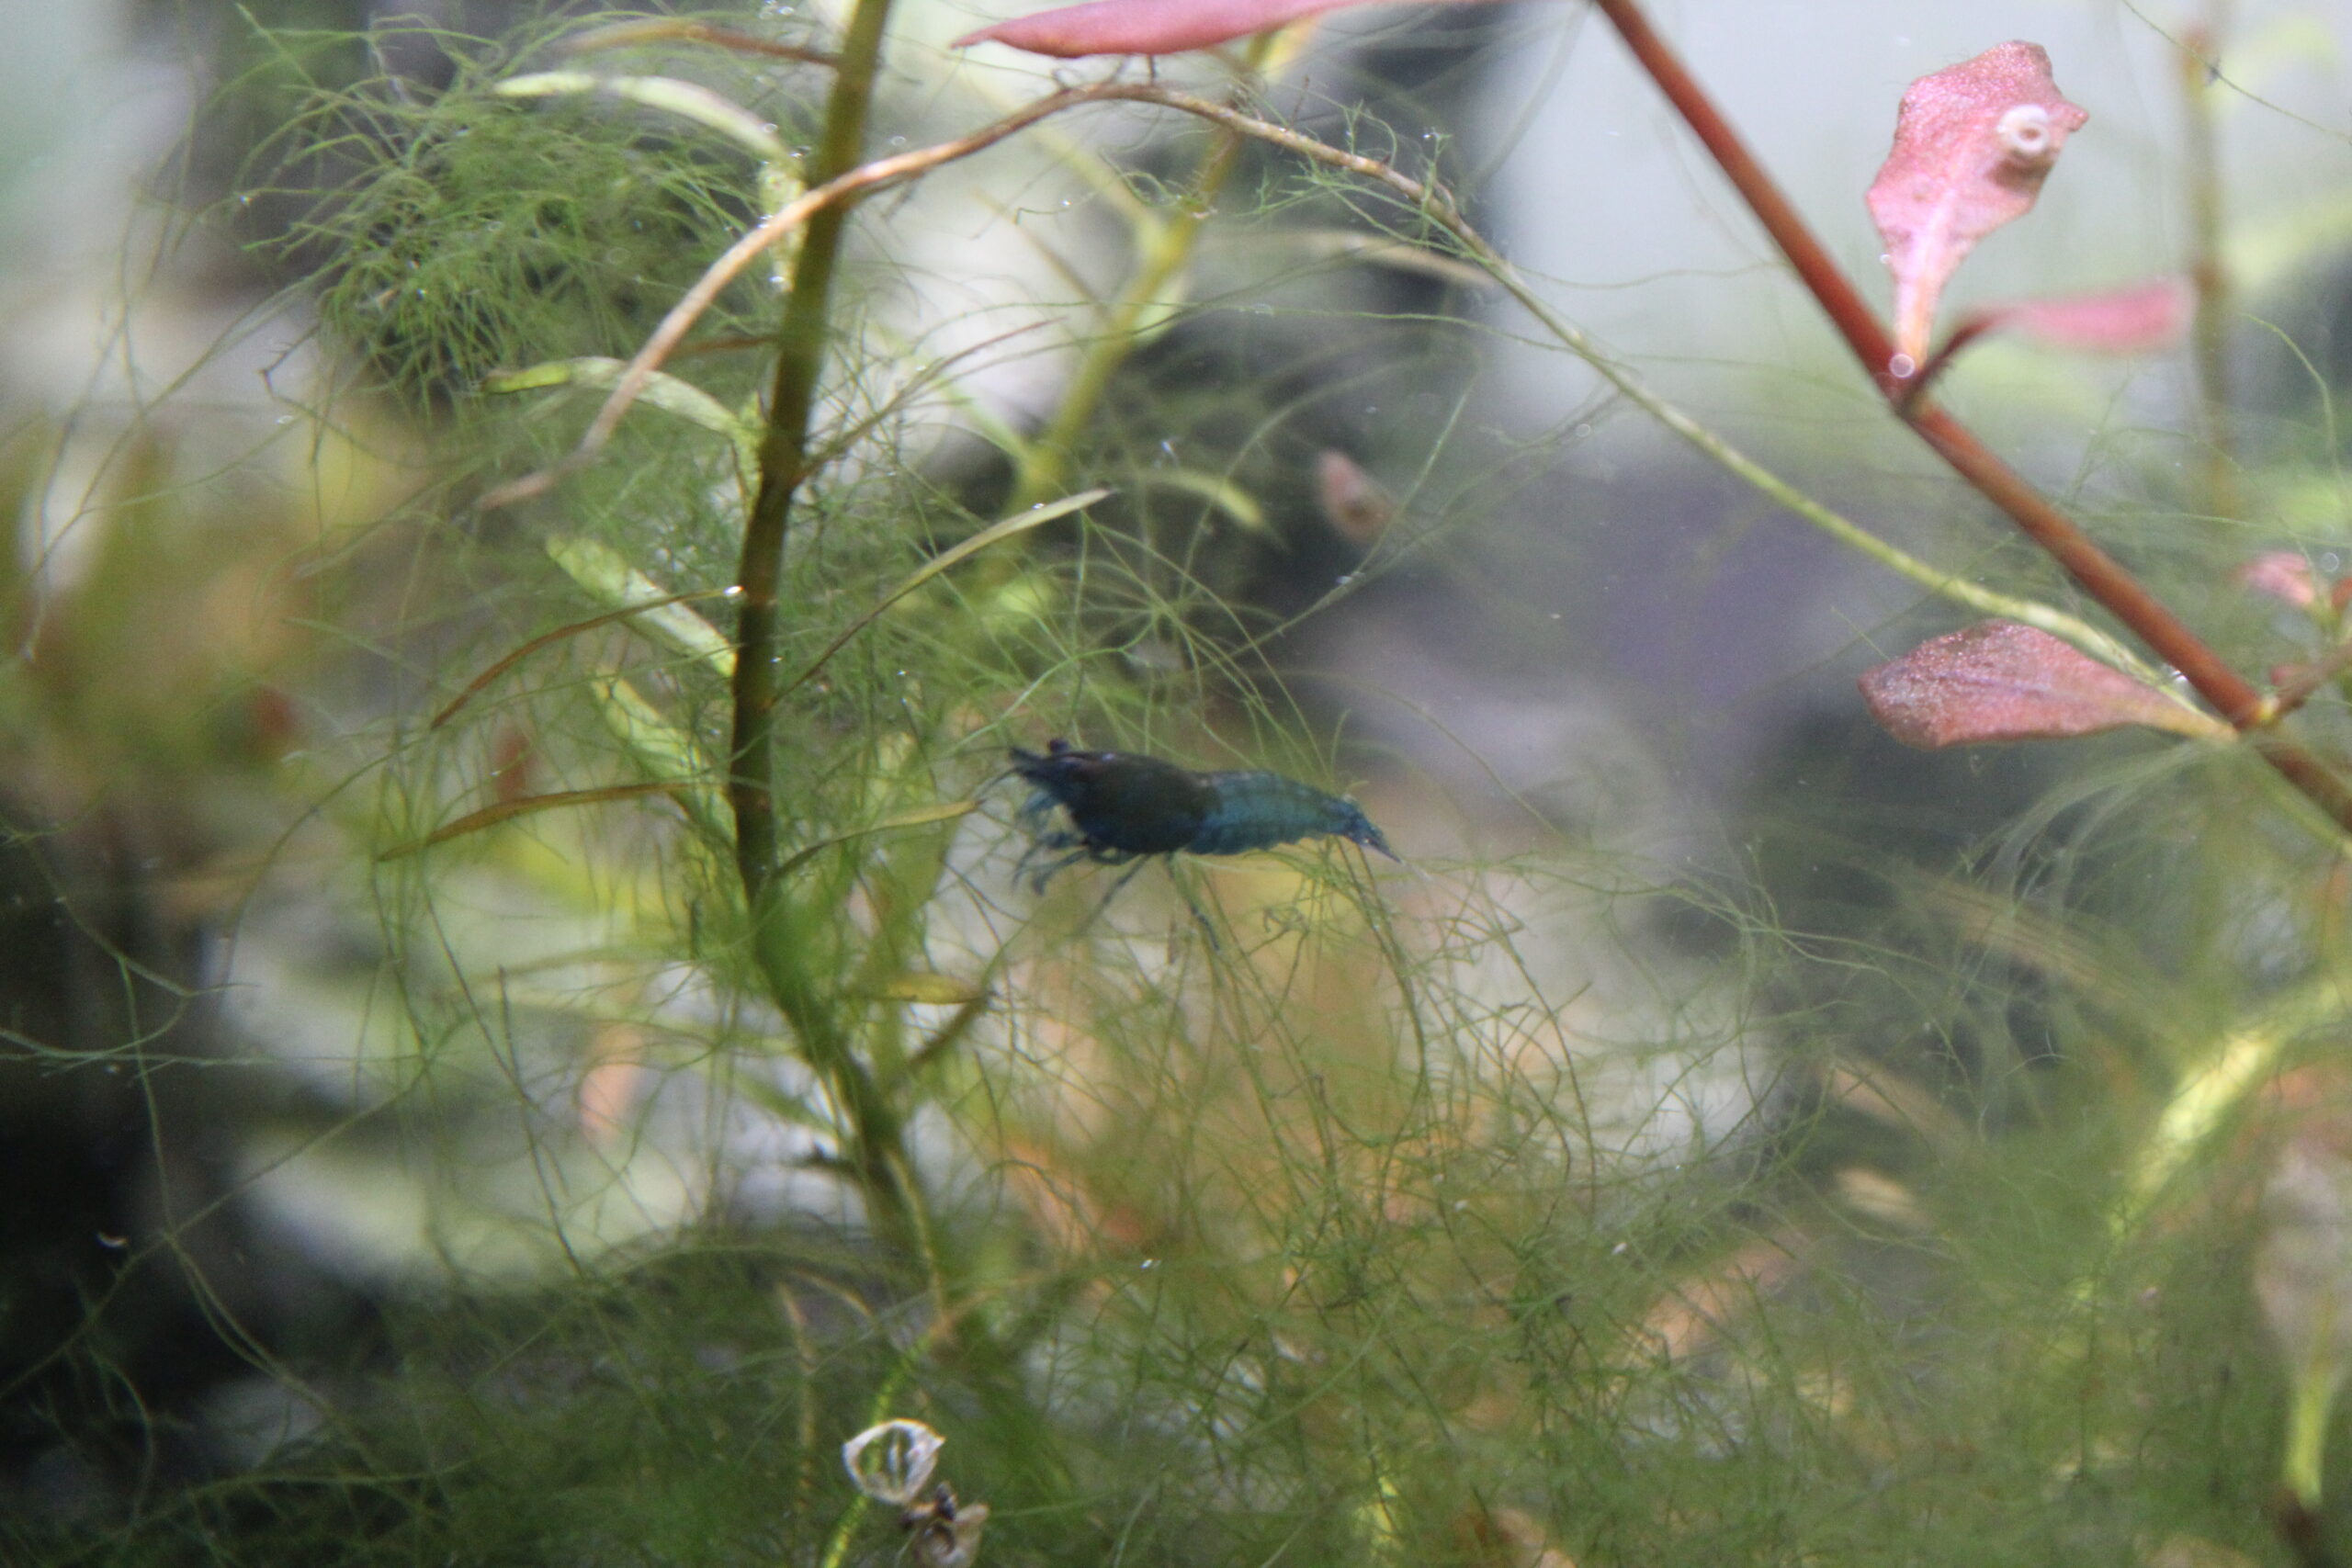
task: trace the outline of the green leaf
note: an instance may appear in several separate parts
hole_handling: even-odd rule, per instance
[[[1226,476],[1189,468],[1148,470],[1144,477],[1149,483],[1191,493],[1204,499],[1249,531],[1262,535],[1272,534],[1264,511],[1253,495]]]
[[[757,471],[758,429],[702,389],[666,372],[650,372],[639,400],[728,438],[743,472]],[[591,355],[544,363],[516,371],[500,373],[485,378],[481,389],[488,394],[506,394],[568,385],[607,390],[618,382],[628,362],[609,356]]]
[[[376,858],[380,862],[400,858],[522,816],[546,810],[644,797],[654,795],[678,795],[688,786],[670,782],[653,782],[551,793],[502,801],[465,815],[423,837],[383,851]]]
[[[697,84],[663,76],[601,76],[580,71],[555,71],[515,76],[497,85],[495,91],[503,97],[530,98],[603,93],[680,117],[726,137],[763,162],[786,164],[792,161],[791,150],[780,140],[770,124],[729,98]]]
[[[732,824],[718,790],[709,784],[718,772],[690,735],[670,722],[623,677],[612,675],[592,679],[588,688],[608,729],[658,784],[670,786],[694,825],[712,844],[732,844]]]
[[[549,557],[593,598],[632,614],[633,623],[684,656],[705,662],[723,677],[731,679],[735,663],[734,646],[707,620],[630,564],[624,556],[601,542],[572,536],[554,536],[545,545]]]
[[[932,972],[906,972],[855,989],[854,994],[867,999],[892,1000],[933,1004],[965,1006],[985,999],[986,988],[964,979]]]

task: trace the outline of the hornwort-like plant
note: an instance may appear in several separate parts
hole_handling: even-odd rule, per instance
[[[489,497],[494,506],[543,493],[603,453],[633,404],[673,384],[664,369],[715,299],[763,256],[791,256],[772,380],[741,445],[754,477],[736,574],[724,828],[740,883],[747,953],[845,1119],[847,1161],[886,1236],[912,1247],[922,1206],[900,1141],[908,1114],[884,1068],[831,1011],[807,965],[806,854],[780,833],[777,728],[792,686],[779,654],[781,565],[822,454],[813,426],[836,322],[834,294],[848,218],[859,203],[1099,105],[1140,105],[1205,122],[1216,139],[1191,175],[1189,207],[1161,230],[1051,419],[1035,435],[1009,437],[1019,506],[1086,504],[1062,498],[1107,378],[1136,341],[1144,311],[1166,291],[1245,141],[1381,193],[1407,242],[1481,269],[1629,400],[1764,495],[1954,603],[1995,617],[1928,643],[1863,678],[1871,711],[1903,741],[1930,747],[2086,735],[2132,725],[2249,752],[2307,806],[2313,830],[2333,840],[2352,831],[2352,793],[2338,764],[2290,721],[2346,662],[2335,650],[2265,689],[2239,673],[2187,622],[1934,399],[1933,383],[1968,344],[1998,331],[2126,352],[2162,345],[2218,320],[2220,278],[2165,278],[2096,296],[1978,309],[1937,335],[1944,284],[1980,238],[2026,214],[2086,113],[2062,97],[2041,49],[2008,42],[1912,85],[1869,202],[1894,280],[1894,326],[1883,323],[1633,0],[1596,4],[1756,216],[1883,397],[1887,411],[2009,519],[2122,628],[2120,638],[2059,607],[1996,593],[1905,555],[1811,501],[1660,398],[1583,338],[1468,222],[1440,177],[1306,135],[1252,109],[1248,72],[1265,63],[1282,29],[1341,6],[1342,0],[1101,0],[999,23],[957,40],[1066,58],[1148,59],[1251,41],[1230,95],[1202,95],[1123,66],[1066,84],[961,135],[878,158],[865,152],[872,96],[888,32],[888,0],[859,0],[840,38],[821,132],[791,192],[716,261],[610,381],[605,403],[569,457]],[[2171,1171],[2231,1122],[2294,1032],[2274,1025],[2181,1066],[2175,1093],[2143,1150],[2119,1228],[2142,1223]],[[2329,1331],[2296,1330],[2295,1507],[2316,1506],[2319,1437],[2343,1359]],[[2309,1134],[2292,1168],[2311,1206],[2346,1181]],[[2272,1315],[2309,1323],[2321,1309],[2306,1302]],[[943,1284],[943,1310],[956,1317],[961,1292]],[[2332,1278],[2306,1289],[2343,1301]],[[2292,1293],[2272,1268],[2269,1299]]]

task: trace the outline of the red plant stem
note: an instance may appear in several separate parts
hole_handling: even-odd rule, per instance
[[[1636,60],[1710,152],[1826,313],[1898,417],[2057,562],[2090,594],[2177,671],[2232,725],[2242,731],[2266,726],[2277,716],[2274,706],[2127,570],[1951,414],[1927,400],[1907,398],[1916,366],[1895,371],[1896,350],[1890,333],[1683,63],[1648,23],[1637,0],[1595,0]],[[2301,744],[2272,731],[2255,741],[2264,759],[2346,830],[2352,830],[2352,790]]]

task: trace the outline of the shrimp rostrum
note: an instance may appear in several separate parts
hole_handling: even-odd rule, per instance
[[[1082,861],[1114,865],[1177,853],[1238,854],[1317,836],[1339,837],[1397,860],[1383,835],[1355,803],[1276,773],[1262,771],[1196,772],[1162,759],[1128,752],[1079,750],[1056,738],[1043,753],[1011,750],[1012,771],[1034,787],[1018,818],[1034,840],[1015,874],[1018,877],[1039,855],[1060,855],[1032,874],[1031,887],[1039,893],[1058,871]],[[1054,825],[1057,807],[1067,826]]]

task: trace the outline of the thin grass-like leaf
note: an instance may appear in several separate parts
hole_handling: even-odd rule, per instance
[[[909,1057],[900,1076],[910,1078],[920,1075],[955,1048],[984,1014],[993,993],[983,987],[961,1007]]]
[[[575,536],[550,536],[545,547],[552,559],[593,597],[618,606],[614,615],[636,616],[642,628],[682,655],[706,663],[722,678],[731,678],[735,662],[734,644],[684,603],[687,598],[707,596],[670,594],[606,544]]]
[[[838,62],[835,56],[825,51],[761,38],[731,28],[677,18],[651,17],[614,23],[592,28],[567,39],[562,46],[564,55],[576,55],[605,50],[673,41],[705,43],[735,52],[815,65],[831,66]]]
[[[694,83],[662,76],[603,76],[580,71],[554,71],[517,76],[498,84],[493,91],[509,98],[534,98],[603,93],[684,118],[726,137],[763,163],[789,164],[793,153],[766,121],[715,91]]]
[[[2052,347],[2111,355],[2145,355],[2175,346],[2186,338],[2196,315],[2196,295],[2188,278],[2170,276],[2118,288],[2076,295],[1990,304],[1968,310],[1918,373],[1909,393],[1915,400],[1951,363],[1960,352],[1984,336],[1998,333],[2023,337]]]
[[[2352,1128],[2339,1102],[2305,1112],[2280,1151],[2264,1193],[2265,1236],[2254,1258],[2253,1284],[2266,1325],[2277,1345],[2290,1388],[2283,1472],[2286,1483],[2303,1506],[2315,1509],[2321,1502],[2324,1451],[2330,1414],[2352,1369]]]
[[[915,971],[902,973],[871,984],[856,987],[852,993],[865,999],[889,1000],[941,1005],[967,1006],[986,998],[986,989],[968,980],[935,972]]]
[[[758,432],[754,425],[694,384],[662,371],[650,372],[639,398],[650,405],[729,439],[744,473],[756,472]],[[608,356],[592,355],[546,363],[517,371],[499,373],[485,379],[481,389],[490,394],[507,394],[568,385],[607,390],[616,385],[628,367],[627,362]]]
[[[2120,355],[2145,354],[2174,346],[2184,339],[2194,315],[2195,295],[2188,278],[2166,276],[2129,286],[2087,293],[1992,304],[1970,309],[1958,330],[1981,334],[1993,332],[2010,333],[2054,346]]]
[[[380,852],[376,858],[381,863],[401,858],[520,817],[543,811],[656,795],[675,796],[689,786],[667,782],[652,782],[550,793],[502,801],[463,816],[423,837]]]
[[[786,877],[825,850],[883,832],[955,819],[978,809],[978,801],[968,799],[898,813],[849,831],[823,838],[802,847],[783,862],[778,870],[779,879]]]
[[[994,545],[1097,502],[1113,492],[1100,487],[1007,517],[933,558],[890,590],[832,640],[812,662],[781,689],[786,694],[813,678],[846,645],[897,602],[937,576]]]
[[[994,24],[956,39],[951,47],[963,48],[987,40],[1032,52],[1066,59],[1102,54],[1160,55],[1202,50],[1269,30],[1327,11],[1362,4],[1366,0],[1096,0],[1092,3],[1058,7]]]
[[[1227,476],[1187,468],[1146,470],[1142,479],[1151,485],[1180,491],[1201,498],[1251,533],[1271,536],[1272,531],[1263,508],[1250,493]]]
[[[605,726],[636,761],[661,783],[676,788],[676,796],[697,829],[713,844],[732,844],[732,823],[711,781],[718,772],[691,736],[670,722],[625,678],[611,674],[590,681],[589,689]]]
[[[646,603],[629,605],[560,626],[526,641],[482,671],[429,721],[428,728],[441,728],[484,690],[533,654],[559,641],[672,605],[728,596],[732,591],[721,589],[671,595]]]

